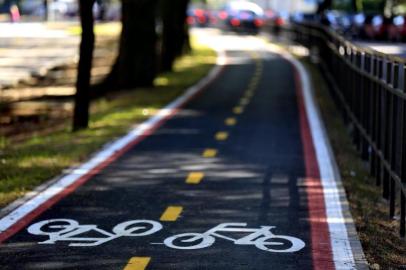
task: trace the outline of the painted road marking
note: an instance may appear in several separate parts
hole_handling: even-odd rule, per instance
[[[250,90],[246,92],[245,95],[246,98],[251,98],[254,94],[255,93],[251,90]]]
[[[145,270],[149,263],[151,259],[150,257],[132,257],[127,264],[123,270]]]
[[[229,117],[231,118],[227,118],[225,121],[225,124],[228,126],[232,126],[236,125],[237,121],[237,119],[233,117]]]
[[[229,134],[227,132],[221,131],[222,132],[217,132],[215,135],[215,139],[219,141],[224,141],[228,139]]]
[[[154,234],[162,229],[162,224],[152,220],[131,220],[120,223],[113,227],[111,231],[104,230],[96,225],[90,224],[85,224],[81,225],[78,221],[70,219],[63,219],[56,219],[44,220],[31,225],[26,229],[30,234],[35,235],[48,236],[48,239],[38,243],[41,244],[55,244],[58,242],[68,242],[69,246],[76,247],[98,246],[121,237],[139,237]],[[136,228],[146,228],[146,231],[139,232]]]
[[[38,216],[74,191],[80,186],[89,180],[97,173],[116,160],[125,153],[151,134],[165,122],[178,112],[180,108],[195,97],[220,75],[228,62],[225,52],[220,46],[214,49],[219,53],[216,65],[210,72],[210,73],[196,84],[187,89],[184,94],[179,97],[160,110],[155,115],[128,132],[126,135],[113,142],[92,157],[93,158],[82,164],[68,174],[63,176],[45,189],[42,187],[23,198],[25,202],[22,204],[18,201],[10,205],[6,210],[11,212],[0,219],[0,244],[18,232]]]
[[[203,178],[204,177],[204,173],[200,172],[190,172],[186,180],[186,183],[191,184],[199,184]]]
[[[183,207],[179,206],[169,206],[165,211],[160,218],[161,221],[176,221],[179,217],[182,211],[183,211]]]
[[[242,97],[244,98],[241,98],[240,103],[241,106],[245,106],[249,104],[250,100],[250,99],[246,97]]]
[[[216,156],[218,152],[216,149],[208,148],[209,149],[205,149],[202,155],[203,157],[208,158],[212,158]]]
[[[247,223],[222,223],[203,233],[184,233],[166,238],[163,243],[168,247],[176,249],[187,250],[206,248],[212,246],[217,238],[230,241],[237,245],[252,245],[263,251],[282,253],[291,253],[299,251],[305,247],[306,245],[301,239],[286,235],[276,235],[270,231],[276,227],[274,226],[260,226],[260,228],[247,228]],[[282,239],[286,242],[291,243],[284,249],[279,247],[277,241]],[[230,236],[230,232],[242,233],[246,234],[240,238],[235,238]],[[273,239],[277,239],[275,245],[270,244]]]
[[[299,251],[307,245],[300,239],[292,236],[284,235],[276,235],[272,231],[277,226],[260,226],[257,228],[247,228],[247,223],[241,222],[233,222],[231,223],[221,223],[214,227],[202,233],[184,233],[170,236],[164,239],[163,243],[150,243],[153,244],[163,244],[170,248],[179,249],[198,249],[210,247],[215,242],[215,238],[227,240],[232,242],[237,245],[253,245],[261,250],[271,252],[282,252],[289,253]],[[50,238],[38,244],[55,244],[61,241],[69,241],[71,247],[97,246],[120,237],[139,237],[148,236],[156,233],[163,228],[162,224],[153,220],[131,220],[116,225],[111,232],[101,229],[97,225],[87,224],[80,225],[78,221],[70,219],[55,219],[51,220],[44,220],[31,225],[28,229],[29,233],[42,236],[45,235]],[[128,262],[127,266],[136,267],[136,266],[145,268],[129,268],[132,269],[145,269],[151,257],[134,257]],[[183,207],[171,206],[165,211],[165,221],[175,221],[178,217]],[[291,244],[284,249],[278,248],[273,250],[273,245],[269,245],[273,238],[279,239],[283,239]],[[244,233],[244,235],[229,236],[229,232]],[[200,238],[199,241],[189,241],[196,237]],[[174,241],[181,237],[183,241]],[[83,235],[91,235],[91,237],[87,237]]]
[[[236,114],[242,114],[244,110],[243,107],[239,106],[237,106],[233,108],[233,113]]]
[[[314,168],[319,171],[319,176],[317,186],[321,186],[324,202],[325,212],[320,210],[320,206],[316,205],[315,211],[310,211],[310,217],[313,213],[311,224],[312,243],[316,246],[321,242],[320,235],[325,234],[330,240],[331,249],[329,250],[322,246],[312,253],[314,265],[318,265],[318,269],[357,269],[347,229],[347,226],[353,226],[353,222],[351,218],[344,218],[342,206],[340,186],[340,180],[335,171],[334,160],[321,118],[312,91],[311,80],[304,66],[299,61],[286,51],[282,51],[272,46],[268,46],[269,51],[279,54],[291,63],[296,68],[296,82],[299,104],[299,108],[301,111],[301,124],[304,147],[313,156],[310,161],[308,155],[304,154],[305,162],[308,163],[308,168]],[[334,265],[328,264],[322,252],[333,252],[333,257]],[[320,233],[320,220],[323,220],[329,226]],[[314,205],[319,196],[311,196]],[[344,197],[343,201],[346,201],[345,194],[343,191]],[[312,202],[309,202],[309,207],[311,207]]]
[[[253,77],[251,81],[248,86],[247,91],[255,91],[257,89],[259,82],[259,77]]]
[[[259,80],[254,78],[255,74],[251,79],[248,85],[251,87],[253,86],[257,86],[257,83],[258,85]]]

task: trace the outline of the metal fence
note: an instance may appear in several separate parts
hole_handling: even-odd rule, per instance
[[[325,72],[328,72],[335,85],[333,93],[338,105],[344,112],[346,117],[352,124],[354,128],[352,134],[354,143],[363,159],[368,161],[371,175],[376,178],[376,183],[382,190],[383,197],[388,200],[389,218],[400,217],[400,236],[405,238],[406,177],[406,60],[398,57],[393,57],[371,50],[359,47],[327,28],[316,24],[295,24],[289,30],[295,40],[309,48],[317,50],[320,62]]]

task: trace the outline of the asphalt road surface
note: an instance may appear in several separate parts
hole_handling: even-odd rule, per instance
[[[329,219],[331,213],[341,213],[341,204],[335,204],[331,210],[326,201],[335,201],[327,198],[336,191],[335,182],[328,186],[321,183],[324,168],[318,167],[316,157],[317,147],[311,140],[312,119],[307,119],[306,111],[310,112],[302,93],[299,73],[289,61],[265,49],[262,41],[253,37],[233,36],[213,36],[210,42],[226,46],[227,61],[214,79],[181,108],[175,108],[171,117],[166,117],[155,126],[111,156],[107,157],[98,168],[87,171],[79,182],[46,201],[16,222],[13,218],[4,217],[0,222],[1,229],[7,221],[13,225],[1,234],[0,263],[2,269],[221,269],[354,269],[357,255],[353,249],[357,241],[346,229],[352,218]],[[28,208],[35,204],[32,200],[24,204]],[[345,241],[347,249],[338,249]]]

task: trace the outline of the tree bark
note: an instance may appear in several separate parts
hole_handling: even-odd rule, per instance
[[[351,0],[351,2],[352,12],[357,13],[357,12],[361,12],[363,9],[363,1],[361,0]]]
[[[322,15],[326,10],[331,9],[332,5],[332,1],[334,0],[324,0],[320,3],[319,4],[317,10],[317,14]]]
[[[163,28],[162,38],[161,59],[160,67],[161,71],[170,71],[173,69],[173,65],[176,58],[182,54],[185,46],[189,44],[189,40],[187,25],[186,23],[187,11],[189,0],[162,0],[161,4],[161,8]]]
[[[138,87],[147,87],[152,86],[156,75],[156,43],[157,39],[156,34],[156,0],[122,0],[122,31],[120,39],[120,43],[119,54],[111,72],[104,82],[104,88],[111,89],[130,89]]]
[[[78,68],[76,87],[75,103],[73,121],[73,131],[87,128],[89,120],[90,89],[91,71],[95,39],[94,28],[93,7],[95,0],[79,0],[80,18],[82,29],[80,48],[80,56]]]
[[[44,16],[44,21],[48,21],[49,19],[49,15],[48,0],[43,0]]]

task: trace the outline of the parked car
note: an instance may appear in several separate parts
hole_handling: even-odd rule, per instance
[[[187,23],[190,25],[201,27],[206,27],[210,25],[212,20],[212,17],[209,11],[205,9],[201,8],[190,8],[187,13]]]
[[[228,29],[233,31],[240,32],[248,32],[257,33],[264,24],[264,13],[263,9],[256,4],[251,2],[240,1],[238,2],[232,2],[228,4],[225,8],[221,10],[218,14],[219,21],[222,22],[223,26]]]
[[[393,24],[394,18],[392,17],[385,17],[380,14],[375,15],[368,15],[366,16],[362,33],[361,38],[376,40],[389,40],[393,39],[396,35],[396,29]]]
[[[390,35],[389,30],[393,24],[393,18],[389,17],[385,17],[381,15],[379,15],[375,17],[377,18],[377,19],[374,24],[374,38],[380,40],[387,40],[391,38]]]
[[[49,6],[49,8],[50,12],[54,14],[58,17],[73,17],[77,16],[79,12],[78,5],[76,0],[59,0],[52,2]]]
[[[397,41],[406,41],[406,15],[398,15],[393,18],[393,22],[392,25],[389,26],[388,32],[390,40]]]
[[[354,14],[352,18],[351,33],[352,38],[360,38],[362,34],[364,26],[366,19],[366,14],[362,12],[357,12],[359,13]]]
[[[45,12],[44,5],[42,0],[32,0],[30,1],[24,1],[20,3],[20,10],[22,15],[41,16],[41,17],[44,16]]]
[[[283,26],[287,25],[290,21],[290,17],[288,12],[273,12],[271,15],[266,17],[265,25],[267,29],[268,29],[275,35],[279,35],[281,31]],[[297,23],[298,22],[299,22],[298,14],[292,16],[292,18],[298,19]]]

